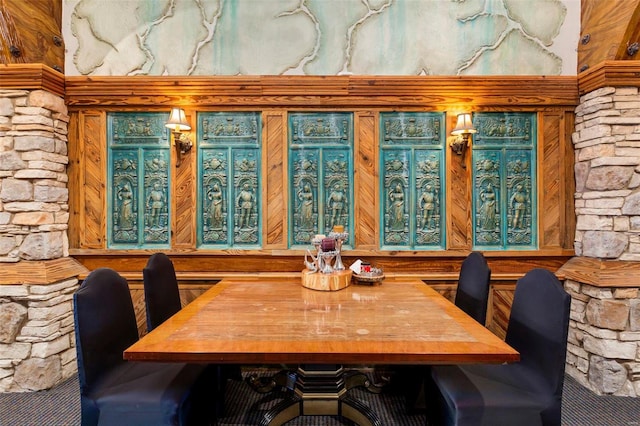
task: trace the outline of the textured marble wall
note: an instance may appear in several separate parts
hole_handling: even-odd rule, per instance
[[[342,74],[373,75],[576,75],[581,0],[63,0],[63,32],[67,49],[65,69],[67,75],[336,75]]]

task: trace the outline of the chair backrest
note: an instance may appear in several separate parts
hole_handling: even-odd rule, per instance
[[[505,341],[511,346],[520,352],[520,364],[531,371],[536,371],[538,376],[542,379],[541,384],[550,392],[557,396],[561,396],[564,379],[571,297],[564,289],[560,282],[553,273],[547,270],[538,268],[530,271],[517,281]]]
[[[484,325],[486,321],[487,308],[489,296],[489,290],[491,275],[491,271],[486,260],[482,254],[478,252],[471,252],[463,262],[460,271],[457,289],[454,303],[465,312],[472,317],[478,322]]]
[[[78,370],[81,393],[87,394],[103,372],[125,362],[123,358],[123,351],[139,339],[134,309],[127,281],[114,270],[107,268],[100,268],[91,272],[76,291],[73,298],[74,306],[74,319]]]
[[[181,309],[181,304],[179,290],[175,271],[173,263],[167,255],[163,253],[154,253],[149,259],[143,271],[144,290],[146,311],[147,328],[148,332],[152,330],[176,313]]]

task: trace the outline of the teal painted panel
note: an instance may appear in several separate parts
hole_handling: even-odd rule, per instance
[[[198,130],[198,187],[197,210],[197,242],[199,247],[220,249],[233,247],[250,248],[257,248],[261,247],[261,143],[261,116],[259,112],[205,112],[197,114]]]
[[[291,201],[289,207],[289,247],[308,247],[313,236],[317,234],[329,234],[335,225],[342,225],[349,235],[343,246],[348,247],[353,238],[353,115],[349,113],[291,113],[288,118],[289,132],[289,197]]]
[[[320,233],[320,227],[325,220],[319,220],[323,210],[321,200],[325,191],[320,186],[320,170],[318,166],[321,153],[319,149],[297,149],[291,151],[290,160],[292,174],[291,181],[291,192],[295,192],[291,198],[290,215],[293,219],[289,227],[291,238],[290,245],[308,245],[313,236]]]
[[[110,190],[108,224],[109,246],[112,247],[117,244],[137,245],[139,241],[139,203],[138,164],[138,149],[121,149],[110,152],[110,174],[109,179],[111,184],[107,186]]]
[[[503,228],[504,222],[504,203],[502,179],[505,174],[502,150],[483,150],[473,153],[474,173],[474,180],[473,194],[474,206],[473,210],[474,214],[474,248],[492,249],[505,249]]]
[[[231,231],[234,227],[229,227],[229,213],[233,211],[233,203],[229,204],[229,188],[228,184],[229,164],[229,153],[227,148],[212,148],[202,149],[203,144],[200,144],[199,167],[199,185],[198,210],[199,216],[197,233],[199,245],[219,245],[227,247],[232,237]]]
[[[169,196],[170,192],[168,167],[170,163],[170,151],[167,149],[162,150],[144,149],[142,153],[144,160],[143,177],[144,175],[145,208],[144,245],[168,244],[170,240],[169,227],[170,229],[170,201]]]
[[[443,250],[446,244],[444,222],[445,215],[444,154],[445,141],[443,113],[423,112],[394,112],[380,114],[380,190],[381,208],[380,215],[382,227],[381,244],[382,249],[405,250]]]
[[[474,136],[472,156],[472,173],[473,185],[472,228],[474,249],[483,250],[502,250],[537,249],[537,234],[536,153],[537,141],[535,113],[476,113],[473,119],[474,125],[478,131]]]
[[[233,246],[245,245],[259,247],[261,217],[260,212],[261,201],[259,184],[260,180],[260,153],[258,149],[246,148],[248,149],[238,149],[233,151],[233,167],[232,171],[233,179],[232,196],[235,201],[234,208],[234,229]]]
[[[164,126],[169,114],[140,112],[132,113],[122,113],[114,112],[107,115],[108,172],[107,205],[107,247],[116,249],[143,248],[166,248],[170,247],[170,146],[169,131]]]

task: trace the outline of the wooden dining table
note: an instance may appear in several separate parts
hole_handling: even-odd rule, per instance
[[[377,415],[363,404],[348,395],[350,383],[365,383],[346,379],[344,366],[352,365],[504,363],[518,361],[519,353],[421,280],[388,276],[378,285],[351,285],[339,291],[320,291],[302,287],[300,276],[270,276],[258,275],[223,279],[158,327],[143,337],[124,352],[124,358],[131,361],[158,361],[167,362],[295,365],[297,381],[291,398],[275,407],[264,417],[263,424],[274,425],[282,424],[299,415],[342,415],[362,425],[380,425]]]

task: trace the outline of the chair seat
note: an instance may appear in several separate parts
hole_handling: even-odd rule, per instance
[[[146,425],[209,424],[211,420],[210,410],[206,407],[214,402],[215,396],[207,391],[207,385],[213,388],[215,376],[213,371],[205,371],[207,366],[176,363],[128,362],[117,366],[103,374],[92,390],[87,395],[83,404],[93,404],[99,415],[99,424],[128,425]],[[187,411],[189,418],[185,418]]]
[[[439,424],[508,426],[515,425],[542,425],[546,412],[554,409],[558,401],[547,392],[543,392],[544,386],[536,375],[523,368],[514,368],[514,365],[475,365],[473,366],[433,366],[431,372],[431,377],[437,382],[445,410],[441,414],[445,419],[439,419]]]

